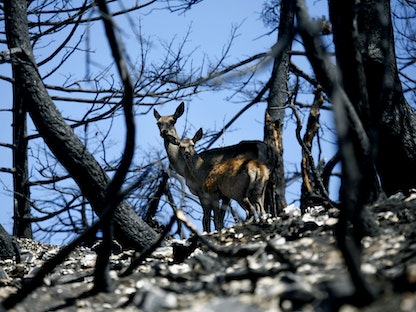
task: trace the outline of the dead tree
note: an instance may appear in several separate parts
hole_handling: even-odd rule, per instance
[[[27,109],[26,104],[21,96],[22,91],[20,86],[14,83],[13,88],[13,166],[14,170],[13,174],[14,192],[14,218],[13,235],[17,237],[33,238],[32,228],[30,220],[31,213],[29,180],[28,159],[27,117]]]
[[[276,55],[272,55],[275,56],[272,74],[269,84],[270,84],[268,102],[265,118],[264,137],[265,143],[275,152],[269,156],[272,160],[274,157],[275,165],[271,173],[271,178],[266,193],[266,200],[268,208],[268,212],[275,216],[282,211],[286,204],[285,193],[286,187],[283,158],[283,135],[284,109],[287,103],[288,95],[288,77],[290,62],[290,53],[291,45],[294,34],[294,3],[290,0],[284,0],[280,2],[280,18],[277,45],[282,50]]]
[[[369,139],[358,115],[341,85],[335,68],[328,58],[321,44],[319,37],[318,26],[309,19],[304,1],[298,0],[296,4],[296,12],[299,25],[299,32],[304,43],[307,55],[311,63],[317,78],[334,104],[335,115],[339,145],[341,155],[343,179],[341,187],[341,204],[339,220],[336,231],[337,242],[349,271],[355,289],[352,294],[343,294],[336,304],[341,304],[346,301],[359,306],[366,305],[375,299],[375,289],[368,284],[361,271],[361,243],[363,223],[362,216],[365,202],[369,195],[368,191],[372,188],[368,184],[368,177],[373,176],[366,171],[374,168],[371,156]]]
[[[358,4],[336,1],[330,1],[330,14],[334,32],[334,42],[343,85],[369,136],[372,148],[371,155],[374,159],[383,190],[389,195],[401,191],[405,193],[416,186],[416,131],[416,116],[404,96],[397,66],[392,22],[391,17],[390,1],[384,0],[376,4],[371,1],[363,1]],[[370,200],[377,195],[377,183],[368,181],[373,188]]]
[[[105,192],[110,179],[65,121],[48,94],[40,76],[32,53],[28,30],[28,24],[26,11],[27,7],[26,1],[18,0],[16,1],[5,1],[6,31],[9,49],[16,52],[11,55],[13,68],[14,83],[19,84],[22,90],[22,98],[34,123],[48,146],[75,181],[98,215],[102,214],[102,207],[104,206]],[[152,243],[156,237],[156,233],[135,214],[134,210],[125,203],[121,203],[115,213],[114,218],[115,234],[118,240],[125,246],[141,249]]]
[[[329,198],[327,188],[324,184],[320,170],[315,164],[312,154],[312,144],[314,139],[317,135],[320,126],[319,121],[320,113],[320,109],[324,102],[323,96],[321,88],[318,88],[315,92],[315,96],[309,114],[304,135],[302,139],[300,132],[301,130],[301,120],[294,104],[291,105],[297,120],[296,136],[302,148],[301,169],[302,182],[300,208],[304,212],[307,207],[329,201]]]

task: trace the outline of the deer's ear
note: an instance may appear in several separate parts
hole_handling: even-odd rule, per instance
[[[178,139],[175,137],[171,135],[167,134],[164,138],[170,143],[174,145],[178,145],[180,144]]]
[[[161,118],[161,116],[156,109],[153,110],[154,116],[157,120]]]
[[[194,138],[192,139],[194,142],[195,143],[201,139],[203,135],[203,131],[201,127],[196,133],[194,136]]]
[[[175,120],[181,116],[183,115],[184,111],[184,102],[182,102],[177,108],[174,114],[174,116],[173,116]]]

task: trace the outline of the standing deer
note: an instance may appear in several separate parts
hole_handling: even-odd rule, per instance
[[[195,179],[201,182],[208,193],[212,194],[214,198],[230,198],[236,200],[246,212],[248,217],[259,217],[265,213],[264,206],[264,201],[266,186],[270,175],[270,171],[266,165],[259,160],[247,158],[246,156],[240,155],[235,158],[226,160],[213,166],[205,166],[205,159],[195,151],[195,143],[202,138],[202,129],[199,129],[192,139],[187,139],[179,140],[170,135],[168,138],[172,144],[179,146],[179,151],[183,156],[190,171]]]
[[[179,137],[175,128],[175,124],[177,120],[184,112],[184,103],[182,102],[177,108],[173,115],[161,116],[154,108],[154,115],[157,121],[161,136],[164,140],[165,147],[170,163],[174,170],[186,179],[186,182],[191,192],[198,197],[203,210],[203,230],[210,232],[211,212],[214,211],[214,225],[217,230],[223,228],[223,223],[225,211],[219,207],[219,200],[223,199],[223,207],[229,204],[229,198],[223,197],[224,198],[216,197],[212,194],[208,193],[204,187],[204,183],[195,178],[189,169],[183,156],[179,151],[179,146],[172,143],[171,136],[179,141]],[[204,170],[211,170],[217,163],[240,156],[244,156],[250,159],[257,159],[263,162],[267,162],[267,147],[265,143],[260,141],[243,141],[238,144],[222,148],[217,148],[201,152],[199,155],[204,158]]]

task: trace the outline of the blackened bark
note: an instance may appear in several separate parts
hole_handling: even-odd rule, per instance
[[[19,85],[22,91],[22,98],[35,125],[48,146],[60,162],[76,182],[96,213],[100,215],[104,206],[104,201],[106,189],[110,180],[98,163],[66,123],[49,96],[38,72],[29,41],[28,26],[26,11],[27,2],[23,0],[10,0],[5,2],[6,30],[9,49],[17,47],[22,49],[21,53],[12,55],[14,82]],[[114,216],[115,236],[124,247],[130,247],[140,250],[151,245],[156,238],[156,233],[144,222],[137,215],[126,203],[121,203],[117,209]]]
[[[318,172],[312,156],[312,144],[314,139],[317,134],[320,127],[319,119],[320,117],[320,109],[324,102],[323,96],[321,88],[318,88],[315,92],[315,96],[309,115],[305,132],[302,141],[300,138],[300,133],[296,135],[299,136],[298,140],[301,140],[302,152],[301,168],[302,178],[301,194],[300,207],[302,212],[304,213],[307,207],[320,204],[324,201],[328,201],[329,200],[326,186],[325,186],[321,177],[321,172]]]
[[[110,292],[114,290],[115,286],[109,274],[110,270],[110,258],[112,251],[114,231],[113,230],[113,216],[118,206],[123,199],[124,195],[121,189],[126,176],[128,172],[134,155],[135,143],[135,126],[133,110],[133,85],[127,68],[126,63],[114,30],[114,21],[108,8],[105,0],[96,0],[98,4],[113,57],[117,65],[118,71],[123,84],[124,91],[122,101],[123,109],[127,131],[126,133],[125,146],[123,156],[113,178],[109,184],[106,193],[104,210],[103,214],[108,214],[108,219],[103,217],[102,233],[103,231],[103,238],[100,250],[97,253],[97,257],[94,275],[94,291],[99,292]]]
[[[167,189],[167,184],[169,177],[169,175],[164,171],[162,171],[160,179],[159,185],[153,196],[149,199],[148,204],[147,203],[148,208],[146,213],[144,219],[149,225],[153,221],[157,211],[157,209],[159,206],[160,200],[162,196],[166,193]]]
[[[13,235],[17,237],[33,238],[31,223],[28,221],[31,215],[30,212],[30,193],[28,169],[28,160],[27,151],[28,147],[27,136],[27,127],[26,120],[27,112],[25,103],[22,99],[20,88],[18,84],[14,84],[13,89],[13,143],[13,166],[15,170],[13,177],[14,189],[14,218]]]
[[[270,204],[275,208],[275,212],[281,212],[286,205],[285,192],[286,184],[284,172],[283,155],[283,136],[284,108],[287,103],[288,87],[288,77],[290,61],[290,56],[289,54],[294,33],[294,3],[290,0],[284,0],[280,2],[280,18],[278,36],[278,44],[281,44],[283,50],[275,59],[270,84],[270,89],[265,121],[265,136],[264,140],[269,147],[272,147],[276,153],[275,167],[272,173],[268,189],[269,196],[266,196],[274,201]]]
[[[18,263],[20,262],[20,249],[16,241],[12,236],[11,237],[0,223],[0,259],[9,259],[15,257]]]
[[[285,194],[285,186],[286,186],[284,173],[283,154],[283,130],[282,126],[283,119],[273,122],[269,113],[266,109],[264,132],[264,141],[268,148],[268,159],[275,165],[270,169],[272,169],[269,181],[267,185],[265,196],[265,211],[273,216],[277,216],[283,210],[286,205]]]
[[[349,137],[354,150],[355,155],[350,155],[356,158],[358,168],[357,168],[360,179],[359,191],[357,195],[357,203],[360,207],[365,204],[373,202],[377,198],[379,189],[378,185],[377,174],[375,168],[375,157],[378,153],[377,148],[377,132],[378,134],[377,119],[372,115],[369,98],[371,91],[367,87],[368,78],[365,73],[363,59],[362,55],[359,48],[359,31],[355,24],[357,6],[352,2],[330,1],[330,12],[333,25],[334,40],[336,44],[336,54],[341,77],[342,85],[349,99],[357,113],[369,142],[368,149],[364,149],[357,134],[352,131]]]
[[[372,153],[384,191],[389,195],[399,191],[406,192],[410,189],[416,187],[416,131],[416,117],[411,108],[404,97],[397,69],[390,6],[390,1],[386,0],[380,1],[366,0],[357,5],[353,5],[346,1],[330,1],[331,17],[334,29],[334,38],[337,54],[337,58],[342,74],[343,84],[346,91],[361,119],[371,141]]]
[[[336,229],[336,237],[339,249],[342,253],[351,278],[355,287],[354,294],[343,294],[341,301],[347,300],[351,303],[360,306],[368,304],[375,299],[376,293],[374,286],[368,283],[361,271],[361,240],[364,233],[363,228],[364,203],[369,197],[373,189],[371,185],[366,182],[375,178],[371,144],[364,127],[346,93],[341,86],[338,73],[334,68],[323,48],[319,38],[318,26],[310,21],[304,0],[298,0],[296,9],[299,31],[305,46],[306,52],[318,79],[334,104],[334,111],[340,152],[342,163],[342,169],[343,177],[340,191],[341,205],[339,220]],[[331,18],[335,19],[337,16],[333,14]],[[365,96],[365,90],[360,91]],[[364,97],[359,99],[365,101]]]

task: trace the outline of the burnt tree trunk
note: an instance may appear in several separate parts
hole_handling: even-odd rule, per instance
[[[406,192],[410,189],[416,187],[416,130],[416,116],[404,97],[397,67],[390,7],[390,0],[376,1],[366,0],[357,5],[353,5],[346,1],[330,1],[330,12],[334,30],[334,38],[337,54],[337,60],[342,73],[343,85],[357,112],[370,139],[373,158],[380,178],[383,190],[389,195],[399,191]]]
[[[316,168],[312,154],[313,141],[317,134],[320,127],[319,117],[320,119],[320,109],[324,102],[323,96],[321,88],[318,88],[315,92],[314,100],[310,110],[306,128],[303,138],[300,143],[302,147],[301,172],[302,176],[301,196],[300,205],[301,211],[304,213],[307,207],[320,204],[329,200],[326,186],[325,186],[321,177],[320,169]]]
[[[341,304],[346,301],[359,306],[367,305],[375,299],[377,292],[367,281],[361,271],[361,240],[364,234],[364,222],[365,204],[373,195],[374,188],[370,182],[376,181],[373,159],[374,148],[350,99],[342,87],[339,80],[339,71],[334,67],[325,51],[319,38],[318,26],[309,19],[304,0],[298,0],[296,9],[299,29],[306,51],[309,60],[319,81],[334,104],[334,110],[342,167],[342,182],[340,191],[341,203],[339,220],[335,232],[339,249],[342,253],[352,281],[355,287],[352,293],[348,292],[339,295],[336,301]],[[353,58],[349,66],[360,75],[360,58],[351,49],[350,54]],[[363,86],[362,76],[358,76],[358,84],[360,96],[353,99],[365,103],[367,93]],[[348,34],[356,37],[353,23],[348,29],[352,33]],[[336,14],[331,14],[333,19],[339,18]],[[338,310],[339,306],[333,309]]]
[[[104,206],[105,192],[110,179],[95,159],[67,124],[49,96],[40,76],[35,62],[30,43],[26,10],[27,4],[26,0],[10,0],[5,2],[6,31],[9,49],[17,48],[21,51],[12,55],[12,60],[14,81],[21,89],[21,96],[36,127],[50,149],[76,182],[96,213],[100,215]],[[125,203],[121,203],[114,214],[115,236],[123,246],[138,249],[142,249],[152,244],[156,239],[156,232],[135,214],[133,209]]]
[[[13,89],[13,156],[13,166],[15,169],[13,177],[14,189],[14,218],[13,235],[17,237],[33,238],[32,228],[29,220],[30,216],[30,193],[28,167],[28,158],[27,151],[28,147],[27,134],[27,112],[25,103],[21,96],[21,90],[19,84],[14,84]]]
[[[156,190],[149,200],[147,204],[148,209],[147,210],[145,215],[143,219],[149,224],[156,221],[153,220],[155,216],[162,196],[167,193],[167,185],[169,177],[169,175],[164,171],[162,171],[159,181],[160,181],[158,186]]]
[[[283,0],[280,4],[280,18],[278,34],[278,39],[276,47],[280,47],[283,51],[277,51],[277,57],[275,57],[272,75],[270,81],[270,87],[267,110],[265,120],[265,136],[264,140],[268,146],[274,150],[277,157],[274,162],[275,166],[273,170],[268,188],[267,196],[269,201],[269,207],[275,208],[269,212],[275,215],[282,211],[286,204],[285,194],[286,184],[284,172],[283,153],[283,136],[284,108],[287,104],[288,86],[288,77],[290,62],[290,56],[289,54],[294,33],[294,8],[293,1],[287,0]]]
[[[16,240],[11,236],[8,233],[0,223],[0,258],[1,260],[5,259],[9,259],[15,257],[17,263],[20,263],[20,249],[18,244]],[[1,308],[1,303],[0,306]]]

